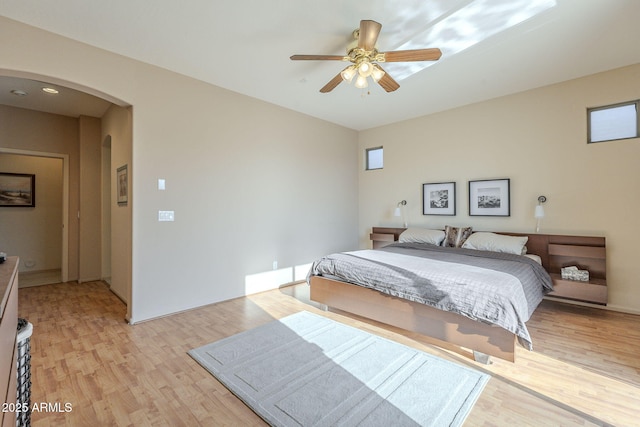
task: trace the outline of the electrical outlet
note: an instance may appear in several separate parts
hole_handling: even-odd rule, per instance
[[[273,270],[277,270],[278,268],[278,264],[277,260],[275,261],[273,261]]]
[[[158,190],[165,190],[166,188],[165,183],[165,179],[158,179]]]

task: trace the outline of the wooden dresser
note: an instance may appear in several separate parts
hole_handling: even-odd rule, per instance
[[[527,244],[529,252],[540,256],[543,265],[553,279],[554,291],[547,295],[551,297],[603,305],[607,305],[606,254],[606,241],[604,237],[588,236],[576,236],[517,233],[507,233],[499,232],[503,234],[529,237]],[[373,227],[370,237],[374,249],[380,248],[397,241],[405,228],[381,227]],[[562,267],[575,266],[589,271],[589,281],[570,280],[562,279],[561,273]]]
[[[9,257],[4,263],[0,264],[0,294],[1,298],[0,309],[0,393],[4,397],[3,402],[8,404],[8,408],[14,408],[17,400],[17,364],[16,355],[18,312],[18,257]],[[16,413],[3,411],[1,415],[2,419],[0,426],[5,427],[16,427]]]

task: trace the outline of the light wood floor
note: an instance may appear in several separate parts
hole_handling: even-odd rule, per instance
[[[71,412],[37,412],[32,414],[33,426],[164,426],[261,426],[266,424],[186,354],[188,350],[302,310],[315,312],[456,362],[488,372],[492,376],[464,426],[545,426],[640,425],[640,317],[546,301],[538,309],[528,324],[535,347],[533,353],[519,347],[515,364],[495,359],[492,365],[480,365],[470,359],[467,352],[453,348],[447,350],[434,346],[425,338],[334,313],[321,311],[308,301],[308,286],[302,284],[229,301],[131,326],[124,322],[126,307],[102,282],[59,284],[19,289],[19,316],[28,319],[34,327],[31,343],[32,403],[71,404]]]

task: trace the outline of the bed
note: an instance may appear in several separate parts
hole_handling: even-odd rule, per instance
[[[364,250],[331,254],[314,262],[307,278],[311,299],[333,309],[344,311],[438,339],[471,350],[476,360],[487,363],[489,355],[514,362],[516,341],[529,350],[533,347],[526,326],[526,322],[544,296],[553,289],[551,279],[542,264],[546,257],[543,235],[474,233],[462,238],[458,235],[451,241],[449,231],[428,230],[432,237],[416,236],[416,229],[407,238],[375,250]],[[496,246],[495,241],[508,242]]]

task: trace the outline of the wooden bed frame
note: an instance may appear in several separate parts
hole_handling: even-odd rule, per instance
[[[475,321],[458,314],[444,311],[422,304],[389,295],[367,288],[314,275],[310,280],[310,299],[326,306],[428,336],[449,343],[472,350],[476,361],[488,363],[490,355],[515,363],[516,335],[502,328]],[[529,237],[527,244],[528,253],[540,256],[543,266],[550,272],[557,267],[550,264],[549,247],[552,242],[561,241],[579,246],[587,242],[592,243],[596,239],[604,245],[604,238],[598,237],[561,236],[540,234],[510,233],[499,233],[509,235]]]
[[[513,362],[515,361],[515,335],[505,329],[477,322],[458,314],[444,311],[422,304],[384,294],[374,290],[314,275],[310,280],[310,299],[330,307],[421,334],[473,350],[475,359],[483,362],[483,355],[494,356]]]

